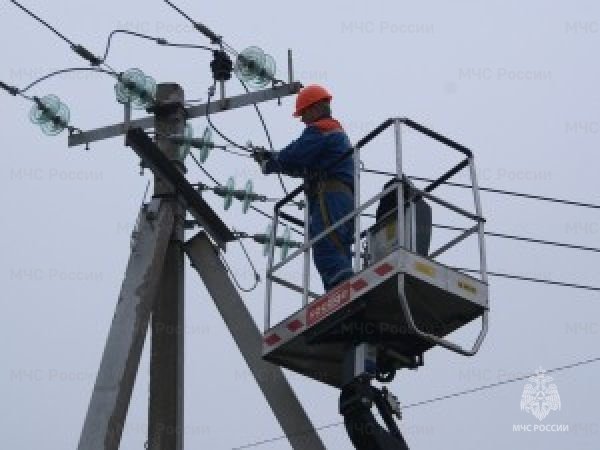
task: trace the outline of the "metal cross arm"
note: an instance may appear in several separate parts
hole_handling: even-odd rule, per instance
[[[190,212],[199,223],[217,243],[223,250],[226,243],[235,240],[235,236],[212,209],[175,166],[161,151],[155,142],[140,128],[129,129],[126,135],[126,142],[155,174],[171,185],[171,187],[183,197]]]
[[[212,114],[281,98],[296,94],[303,85],[299,82],[294,82],[274,87],[223,99],[211,102],[209,111],[206,103],[191,107],[186,109],[187,117],[189,119],[206,116],[207,113]],[[149,129],[154,127],[155,116],[148,116],[143,118],[133,120],[88,131],[76,132],[69,135],[68,140],[68,146],[71,147],[94,142],[115,137],[126,134],[128,129],[133,128]]]

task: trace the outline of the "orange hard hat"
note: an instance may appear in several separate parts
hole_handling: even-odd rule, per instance
[[[295,117],[301,116],[303,111],[310,106],[316,103],[324,100],[329,101],[332,99],[332,95],[323,87],[319,85],[308,85],[300,90],[297,96],[296,101],[296,110],[293,115]]]

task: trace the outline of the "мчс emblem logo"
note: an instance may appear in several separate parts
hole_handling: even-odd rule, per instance
[[[540,421],[546,418],[551,411],[556,411],[561,409],[561,401],[556,384],[551,384],[553,378],[546,375],[545,371],[541,368],[537,370],[536,375],[529,378],[532,383],[529,383],[524,387],[520,405],[521,410],[532,414]]]

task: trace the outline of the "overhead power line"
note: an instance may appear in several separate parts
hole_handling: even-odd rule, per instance
[[[576,284],[567,282],[552,280],[542,279],[526,276],[488,271],[486,275],[497,277],[544,284],[571,288],[576,289],[600,292],[600,287]],[[469,269],[465,268],[453,267],[453,269],[469,273],[480,273],[480,271],[475,269]]]
[[[453,393],[409,404],[403,406],[403,410],[427,405],[491,389],[521,381],[526,380],[533,376],[537,375],[537,373],[530,373],[530,374],[517,377]],[[588,359],[546,370],[545,374],[555,373],[580,367],[595,363],[600,362],[600,356]],[[278,436],[271,438],[262,440],[232,448],[232,450],[239,450],[256,447],[266,444],[286,439],[286,436]],[[340,421],[320,426],[315,428],[316,432],[344,425],[344,421]],[[309,432],[296,434],[299,436],[310,433]]]
[[[564,287],[595,292],[600,292],[600,287],[579,284],[555,280],[544,279],[527,276],[489,271],[487,271],[488,276],[496,277],[549,285]],[[198,166],[215,184],[221,186],[221,183],[208,172],[193,155],[191,155]],[[480,271],[475,269],[463,268],[454,267],[454,269],[468,273],[480,273]],[[272,220],[272,216],[257,208],[251,205],[250,208],[262,215]],[[300,235],[303,235],[303,233],[290,226],[290,229]],[[450,229],[459,228],[457,227],[450,227],[442,226]],[[526,238],[518,238],[521,240],[529,240]],[[599,249],[594,249],[590,248],[590,250],[596,251]],[[560,246],[565,246],[569,244],[563,244]],[[505,238],[507,235],[503,235]]]
[[[15,0],[10,0],[11,2],[31,17],[43,25],[65,42],[70,45],[71,49],[81,57],[90,62],[93,66],[97,66],[103,63],[102,62],[101,59],[97,57],[83,46],[75,43],[69,39],[46,21],[42,19],[38,16]]]
[[[479,190],[487,192],[530,199],[556,203],[566,205],[596,209],[600,209],[600,205],[589,203],[543,196],[500,189],[479,186]],[[374,174],[395,177],[396,173],[363,168],[361,171]],[[441,184],[456,187],[472,189],[471,185],[467,184],[451,182],[448,181]],[[419,181],[428,182],[432,182],[436,180],[415,176],[408,176],[409,179]]]
[[[487,231],[483,232],[487,236],[531,243],[551,246],[571,249],[591,252],[600,253],[600,248],[579,245],[554,241],[545,240],[502,233]],[[437,224],[432,224],[433,228],[455,231],[459,231],[463,232],[469,230],[466,228]],[[365,213],[361,216],[372,218],[376,218],[375,214]]]
[[[559,247],[592,252],[600,253],[600,248],[596,248],[566,243],[544,240],[534,238],[505,234],[504,233],[490,232],[486,231],[484,234],[488,236],[512,240],[515,240],[544,245]],[[434,228],[444,229],[456,231],[465,231],[468,229],[464,228],[444,225],[434,224]]]
[[[71,46],[75,46],[75,44],[69,39],[46,21],[41,18],[15,0],[10,0],[11,2],[27,14],[33,18],[46,27],[57,36]]]
[[[404,407],[406,409],[436,403],[441,401],[459,397],[470,394],[490,389],[517,382],[526,380],[531,377],[537,375],[534,373],[530,373],[530,374],[501,381],[458,392],[437,397],[427,400],[409,404]],[[600,361],[600,357],[596,357],[566,365],[553,368],[545,371],[546,374],[554,373],[579,367],[598,362]]]

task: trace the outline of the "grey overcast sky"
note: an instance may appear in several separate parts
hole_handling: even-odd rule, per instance
[[[237,49],[256,44],[274,56],[284,77],[287,48],[293,48],[298,80],[325,84],[334,94],[333,108],[354,142],[389,116],[408,116],[474,149],[482,185],[600,204],[598,191],[599,89],[600,3],[592,0],[554,1],[409,1],[200,2],[177,0],[177,5],[221,34]],[[0,410],[3,447],[16,450],[76,448],[81,428],[129,254],[129,237],[149,174],[139,176],[138,159],[118,138],[91,145],[91,151],[67,148],[65,134],[50,139],[28,121],[29,102],[1,94],[2,160],[0,167],[0,250],[1,308]],[[469,359],[438,349],[427,352],[423,369],[399,374],[390,387],[407,404],[598,356],[600,297],[599,293],[491,278],[491,330],[479,355]],[[515,432],[512,425],[540,423],[519,408],[525,381],[404,411],[402,427],[412,449],[597,449],[600,438],[599,363],[553,374],[562,402],[562,410],[551,413],[541,424],[569,425],[569,432]],[[197,275],[188,267],[186,274],[186,373],[185,448],[229,449],[282,434]],[[74,41],[101,55],[111,29],[125,28],[182,43],[207,42],[161,1],[23,0],[27,5]],[[483,193],[483,204],[489,230],[598,247],[600,218],[597,211]],[[5,0],[0,3],[0,80],[21,87],[54,69],[86,65],[64,43]],[[492,239],[487,241],[490,270],[599,286],[598,254]],[[167,49],[130,37],[116,37],[108,62],[119,71],[137,66],[161,82],[180,82],[188,99],[205,98],[210,79],[209,54],[198,50]],[[71,108],[72,124],[84,130],[121,121],[123,111],[114,99],[113,80],[106,75],[86,73],[56,77],[31,90],[37,95],[56,94]],[[294,388],[316,426],[339,422],[336,390],[288,372]],[[142,449],[146,436],[149,361],[145,349],[122,442],[124,449]],[[234,174],[239,185],[252,178],[258,191],[280,196],[277,180],[261,176],[251,161],[215,151],[205,165],[221,182]],[[427,142],[407,137],[407,163],[415,175],[434,176],[446,167],[444,152]],[[303,129],[291,116],[293,99],[262,106],[275,146],[282,147]],[[254,111],[247,109],[213,118],[235,140],[266,143]],[[263,231],[267,223],[259,215],[242,216],[239,203],[225,213],[219,199],[207,194],[207,199],[231,226],[251,232]],[[368,167],[388,169],[394,150],[384,138],[363,156]],[[332,426],[319,433],[329,449],[351,448],[342,426]],[[253,277],[236,245],[226,254],[242,283],[249,285]],[[262,328],[263,284],[243,298]],[[472,247],[448,255],[448,263],[474,265]],[[280,315],[295,310],[298,299],[279,295]],[[367,192],[377,192],[384,179],[365,176]],[[290,448],[285,439],[255,447],[267,450]],[[259,245],[250,250],[261,271],[266,267]],[[467,198],[449,188],[438,192],[460,202]],[[190,180],[205,180],[200,171],[188,163]],[[466,343],[473,337],[473,328],[454,336]],[[205,127],[205,120],[193,120],[197,134]],[[232,94],[242,91],[233,81],[227,91]],[[434,218],[443,224],[453,220],[440,214]]]

